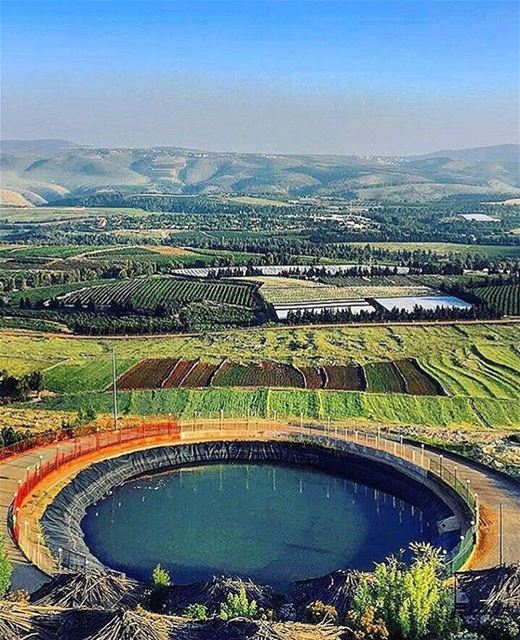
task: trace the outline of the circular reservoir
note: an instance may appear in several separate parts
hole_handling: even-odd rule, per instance
[[[293,581],[318,576],[339,568],[372,569],[373,563],[408,546],[411,541],[435,541],[437,534],[435,524],[418,508],[366,484],[360,484],[346,477],[299,465],[260,463],[228,463],[199,465],[145,476],[127,481],[88,509],[81,524],[86,543],[94,556],[107,566],[122,571],[135,578],[148,580],[155,565],[168,569],[174,582],[181,583],[195,582],[219,574],[235,574],[284,589]]]

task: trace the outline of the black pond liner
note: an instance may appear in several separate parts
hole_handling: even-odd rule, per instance
[[[446,485],[427,472],[389,454],[381,454],[370,457],[363,455],[363,448],[350,443],[342,443],[333,449],[315,442],[249,441],[214,441],[202,443],[181,444],[146,449],[125,454],[95,463],[79,472],[58,494],[45,510],[40,522],[46,544],[55,558],[61,557],[64,565],[69,568],[105,568],[92,554],[85,542],[81,522],[89,506],[99,501],[117,486],[139,476],[171,469],[214,463],[263,462],[293,464],[316,468],[329,473],[340,475],[395,497],[421,510],[426,521],[434,523],[456,515],[468,523],[472,516],[460,497]],[[462,527],[450,532],[436,533],[430,543],[449,552],[459,543]],[[385,458],[395,464],[398,469],[384,462]]]

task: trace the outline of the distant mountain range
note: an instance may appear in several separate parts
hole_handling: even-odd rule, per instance
[[[498,145],[455,150],[441,150],[421,157],[443,157],[453,159],[482,162],[508,162],[519,163],[520,145],[512,144],[506,144],[502,145]]]
[[[383,201],[428,201],[455,194],[520,195],[519,160],[520,146],[511,144],[459,150],[447,150],[417,157],[338,156],[220,153],[170,147],[138,148],[102,148],[83,146],[66,140],[5,140],[0,143],[0,158],[2,201],[6,204],[30,206],[53,202],[71,194],[116,190],[133,193],[162,191],[167,193],[192,194],[233,193],[293,197],[313,195],[351,197],[364,200]]]

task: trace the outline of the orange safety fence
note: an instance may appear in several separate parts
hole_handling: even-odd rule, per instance
[[[166,422],[148,423],[115,431],[100,431],[89,427],[75,430],[71,436],[64,432],[58,434],[53,438],[49,437],[55,434],[50,434],[26,440],[17,444],[21,445],[29,443],[33,445],[19,449],[14,445],[0,450],[0,454],[8,448],[11,456],[32,449],[39,448],[57,443],[56,452],[52,459],[44,461],[41,457],[40,463],[35,465],[34,469],[28,469],[26,478],[21,482],[14,496],[12,511],[12,533],[18,543],[20,538],[19,524],[17,520],[17,512],[27,497],[42,480],[62,466],[82,457],[87,456],[96,451],[129,442],[136,442],[160,436],[168,436],[175,439],[180,439],[180,427],[173,419]],[[60,445],[66,445],[65,449],[60,450]],[[0,460],[5,459],[9,456],[4,455]]]

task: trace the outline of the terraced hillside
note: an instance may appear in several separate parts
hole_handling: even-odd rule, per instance
[[[389,327],[342,327],[318,329],[252,329],[203,335],[124,340],[16,336],[2,335],[0,354],[6,370],[19,375],[37,369],[43,370],[45,387],[56,394],[30,407],[76,411],[84,405],[99,412],[110,411],[110,368],[112,347],[116,350],[120,383],[128,371],[151,358],[171,359],[155,389],[148,390],[138,387],[120,392],[120,410],[138,414],[201,411],[206,414],[221,409],[232,415],[279,410],[279,415],[334,416],[338,419],[378,421],[402,424],[465,426],[520,427],[520,327],[516,324],[484,324],[480,325]],[[171,375],[176,360],[190,363],[176,381]],[[356,372],[355,365],[363,366],[363,379]],[[270,366],[261,366],[261,361],[270,361]],[[170,386],[163,384],[170,377]]]

